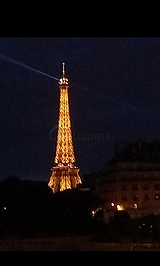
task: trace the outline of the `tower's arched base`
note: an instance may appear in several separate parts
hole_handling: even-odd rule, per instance
[[[52,189],[53,193],[54,193],[68,189],[76,188],[78,184],[82,184],[81,179],[79,175],[79,168],[74,166],[72,167],[68,166],[64,166],[60,167],[58,166],[56,166],[52,168],[52,173],[50,179],[48,183],[48,186]]]

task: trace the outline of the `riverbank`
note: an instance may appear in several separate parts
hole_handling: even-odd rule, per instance
[[[41,239],[22,239],[24,240],[14,239],[0,240],[0,251],[160,251],[160,243],[106,243],[92,242],[89,237],[84,236],[86,237],[57,237]]]

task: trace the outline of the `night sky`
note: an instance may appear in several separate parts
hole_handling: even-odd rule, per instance
[[[76,164],[80,169],[80,176],[102,169],[114,154],[114,143],[123,140],[134,142],[139,139],[144,141],[160,140],[160,38],[121,37],[91,38],[32,38],[7,38],[0,38],[0,108],[1,112],[0,119],[0,144],[1,148],[0,157],[0,180],[15,175],[22,179],[27,179],[41,181],[48,181],[55,154],[59,101],[59,91],[57,79],[62,76],[62,62],[66,62],[66,77],[70,80],[69,95],[72,129],[76,160]]]

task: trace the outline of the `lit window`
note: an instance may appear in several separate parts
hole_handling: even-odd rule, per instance
[[[137,209],[138,207],[138,206],[135,202],[133,205],[133,209]]]
[[[160,200],[160,193],[157,193],[155,196],[155,200]]]

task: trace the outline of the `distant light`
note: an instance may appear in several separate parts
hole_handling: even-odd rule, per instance
[[[95,213],[95,210],[91,210],[93,211],[90,213],[92,213],[92,217],[94,217]]]
[[[117,205],[117,210],[120,210],[120,205]]]
[[[118,203],[117,208],[118,212],[120,210],[124,210],[124,209],[123,205],[119,205]]]
[[[3,209],[6,210],[7,209],[4,205]]]
[[[133,204],[133,208],[136,209],[138,208],[138,206],[135,202],[135,204]]]
[[[96,213],[100,210],[102,210],[101,206],[100,208],[99,206],[98,208],[91,211],[92,217],[94,217]]]
[[[113,207],[115,205],[112,201],[111,206]]]

